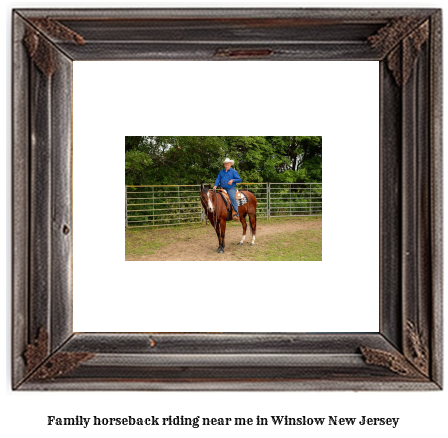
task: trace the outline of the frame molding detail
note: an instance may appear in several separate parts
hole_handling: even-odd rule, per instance
[[[24,390],[438,390],[442,388],[442,34],[441,9],[97,9],[22,9],[13,11],[13,365],[12,388]],[[366,60],[379,62],[380,94],[380,328],[379,333],[74,333],[72,327],[72,78],[73,60],[158,60],[162,59],[225,62],[261,59],[267,62],[290,60]]]

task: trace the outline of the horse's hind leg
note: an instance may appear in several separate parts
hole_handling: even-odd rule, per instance
[[[252,235],[252,239],[251,246],[254,246],[255,242],[256,232],[256,214],[250,214],[249,217],[251,229]]]
[[[239,245],[243,245],[244,241],[245,241],[247,226],[246,218],[246,214],[240,216],[240,220],[242,224],[243,230],[243,234],[241,240],[238,244]]]

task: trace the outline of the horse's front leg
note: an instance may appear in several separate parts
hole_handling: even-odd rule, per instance
[[[243,230],[243,234],[241,240],[238,244],[239,245],[243,245],[246,236],[247,224],[246,220],[245,215],[241,215],[240,218],[240,220],[242,224]]]
[[[222,243],[220,227],[220,222],[217,222],[214,226],[218,239],[219,246],[218,247],[218,253],[219,253],[223,252],[222,247]]]
[[[224,218],[220,220],[220,248],[218,248],[218,252],[220,253],[224,253],[225,241],[226,220],[226,219]]]

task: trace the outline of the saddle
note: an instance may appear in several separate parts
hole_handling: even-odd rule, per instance
[[[234,215],[236,214],[236,213],[233,208],[230,198],[226,190],[224,189],[219,189],[220,193],[226,205],[228,212],[228,218],[230,218]],[[243,205],[247,203],[247,197],[241,192],[237,190],[236,193],[236,198],[238,205],[238,206]]]

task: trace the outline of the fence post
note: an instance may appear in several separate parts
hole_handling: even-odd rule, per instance
[[[178,185],[178,220],[180,225],[181,222],[181,218],[180,213],[181,215],[180,206],[180,188]]]
[[[292,200],[291,198],[292,194],[292,186],[290,182],[289,195],[290,193],[290,215],[288,216],[292,216],[291,206]]]
[[[309,183],[309,214],[311,217],[312,213],[312,209],[311,196],[311,183]]]
[[[155,201],[154,194],[154,187],[152,187],[152,202],[153,200],[152,207],[152,213],[153,223],[153,227],[155,224],[155,206],[154,199]]]
[[[125,184],[125,226],[128,227],[128,220],[127,203],[127,187]]]
[[[267,220],[270,220],[270,188],[270,184],[268,181],[267,186]]]

